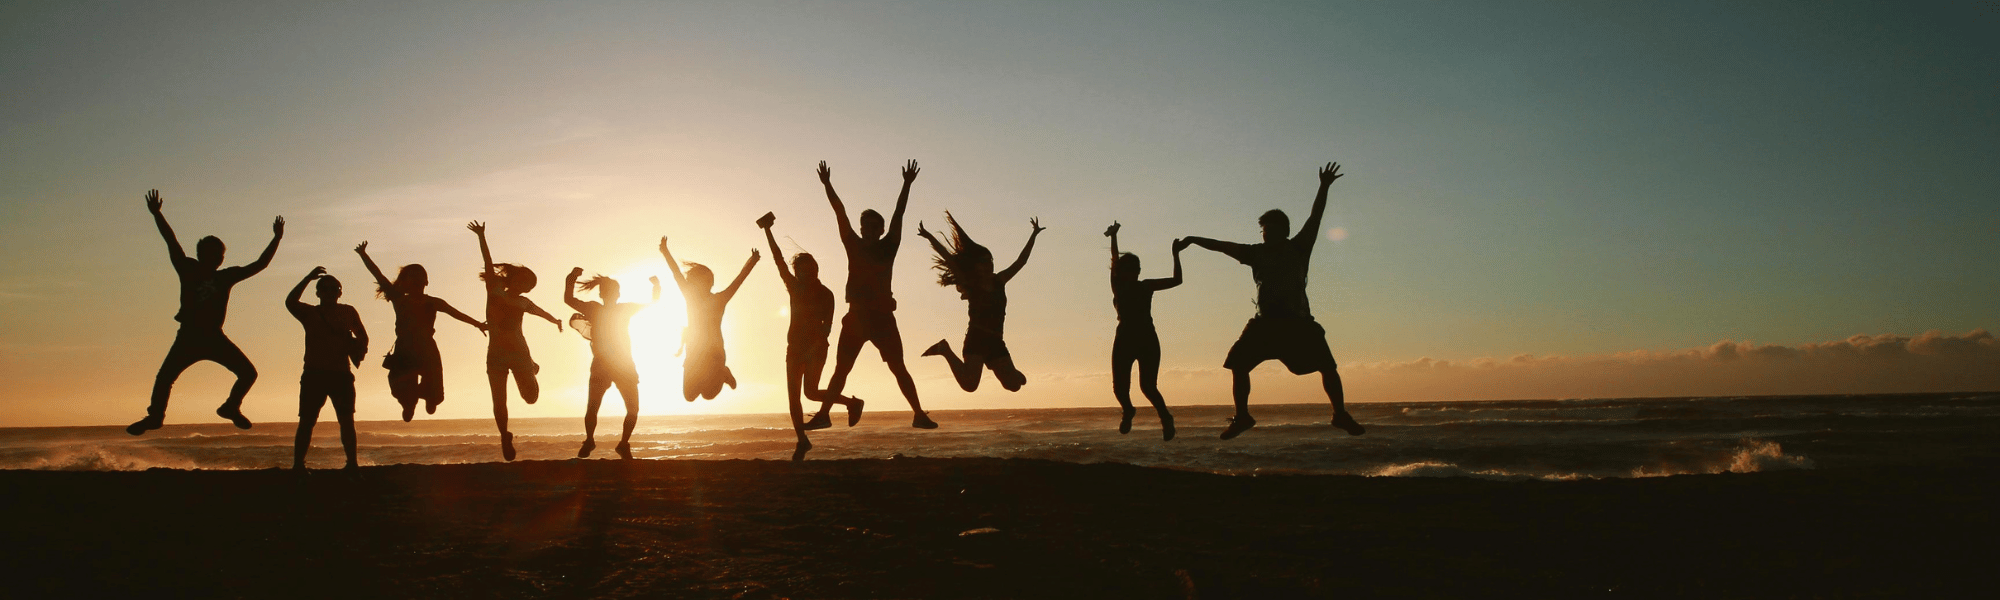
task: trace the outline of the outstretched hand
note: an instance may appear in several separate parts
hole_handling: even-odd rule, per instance
[[[363,241],[354,247],[354,251],[358,254],[366,255],[366,249],[368,245],[368,241]]]
[[[476,221],[471,221],[466,226],[467,229],[478,235],[483,236],[486,229],[486,224]]]
[[[581,267],[573,267],[573,269],[569,272],[568,279],[573,281],[581,277],[584,271]]]
[[[1330,162],[1319,172],[1320,182],[1324,185],[1329,185],[1344,174],[1338,172],[1340,167],[1338,163]]]
[[[772,212],[767,212],[756,221],[756,223],[760,229],[769,229],[775,224],[775,214]]]
[[[310,271],[306,277],[307,280],[311,280],[326,276],[327,272],[325,266],[316,266]]]
[[[1105,230],[1103,235],[1108,237],[1116,235],[1120,229],[1121,225],[1116,221]]]
[[[1046,228],[1039,225],[1038,216],[1030,219],[1031,226],[1033,229],[1031,236],[1037,235],[1046,229]]]
[[[1192,242],[1186,238],[1177,238],[1172,243],[1172,250],[1175,254],[1180,252],[1192,244]]]
[[[661,252],[665,253],[669,251],[668,240],[667,236],[662,236],[659,243],[658,247]]]
[[[660,286],[661,282],[658,276],[651,276],[647,279],[652,285],[656,287]]]
[[[824,184],[830,184],[830,170],[825,161],[819,161],[817,172],[819,179]]]
[[[285,219],[281,216],[276,216],[272,224],[273,235],[281,237],[284,233]]]
[[[920,237],[934,242],[936,241],[934,235],[925,228],[922,221],[920,219],[917,234]]]
[[[760,259],[761,255],[756,248],[751,249],[751,253],[747,263],[752,264],[756,263]]]
[[[160,213],[163,208],[163,201],[157,189],[152,189],[145,196],[146,205],[149,211],[156,214]]]
[[[903,179],[906,184],[912,182],[917,176],[920,171],[917,161],[911,158],[902,170],[902,175]]]

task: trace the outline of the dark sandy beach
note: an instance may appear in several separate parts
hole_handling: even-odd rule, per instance
[[[991,459],[896,459],[793,463],[757,461],[572,461],[385,467],[299,476],[285,471],[4,472],[8,596],[625,597],[799,598],[1120,597],[1449,597],[1511,595],[1760,597],[1943,596],[1980,591],[1995,553],[1993,507],[2000,471],[1981,460],[1925,468],[1839,469],[1560,482],[1322,476],[1227,476],[1140,467]]]

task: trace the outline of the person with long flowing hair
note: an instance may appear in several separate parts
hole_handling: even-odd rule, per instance
[[[947,340],[941,340],[925,351],[922,356],[942,356],[960,386],[966,392],[977,391],[984,369],[991,369],[1003,388],[1009,391],[1018,391],[1026,382],[1026,377],[1015,365],[1003,337],[1007,300],[1005,286],[1025,265],[1040,233],[1045,230],[1036,219],[1030,219],[1031,234],[1016,260],[1006,269],[996,272],[992,252],[974,241],[947,211],[946,216],[950,236],[943,241],[919,224],[918,235],[928,241],[936,254],[934,260],[939,286],[954,287],[967,303],[968,325],[959,353],[954,353]]]
[[[406,422],[412,421],[418,401],[423,402],[426,414],[433,414],[444,399],[442,359],[435,339],[436,314],[443,313],[472,326],[484,333],[488,328],[485,323],[473,319],[443,300],[424,293],[429,282],[426,268],[419,264],[408,264],[401,267],[393,282],[382,272],[367,252],[368,242],[364,241],[353,248],[377,283],[378,297],[391,303],[395,313],[395,340],[389,354],[384,357],[383,365],[387,370],[391,394],[402,407],[401,417]]]
[[[1136,411],[1130,397],[1131,372],[1135,362],[1139,370],[1141,391],[1159,415],[1164,440],[1172,440],[1176,434],[1173,418],[1158,388],[1158,377],[1161,359],[1161,346],[1151,313],[1153,294],[1182,284],[1181,252],[1188,244],[1182,239],[1172,243],[1173,273],[1172,277],[1140,280],[1141,262],[1137,255],[1120,252],[1118,241],[1119,224],[1115,221],[1104,233],[1110,240],[1110,285],[1118,322],[1112,349],[1112,377],[1114,396],[1121,406],[1120,434],[1129,434]]]
[[[629,441],[637,422],[639,409],[638,374],[632,354],[629,327],[633,315],[651,305],[647,303],[620,303],[620,285],[616,280],[600,275],[578,282],[584,271],[581,267],[572,269],[565,281],[565,303],[577,311],[571,322],[575,330],[589,341],[593,356],[589,374],[585,420],[586,438],[577,454],[578,458],[587,458],[595,448],[594,436],[600,407],[606,390],[616,386],[626,409],[620,441],[614,449],[622,459],[632,459]],[[602,302],[581,301],[574,295],[579,291],[597,291]],[[651,277],[652,301],[657,302],[661,292],[659,278]]]
[[[777,271],[788,292],[790,321],[787,336],[786,365],[786,389],[791,422],[796,435],[796,444],[792,460],[802,460],[812,445],[805,431],[831,426],[826,415],[829,404],[841,404],[846,407],[849,426],[857,424],[865,404],[861,399],[828,395],[819,386],[820,377],[826,362],[835,307],[833,292],[819,280],[819,264],[812,254],[804,252],[795,253],[789,269],[771,229],[775,222],[774,213],[767,213],[756,222],[764,233],[773,256]],[[801,397],[821,402],[817,423],[806,421],[803,416]]]
[[[720,292],[713,290],[715,279],[713,272],[703,264],[689,262],[685,274],[671,253],[667,237],[661,236],[659,248],[683,297],[687,315],[687,325],[683,334],[684,356],[683,393],[687,401],[715,398],[725,385],[733,389],[738,384],[727,364],[721,324],[726,307],[759,260],[759,252],[753,248],[749,257],[734,280]]]
[[[509,429],[506,384],[511,373],[522,398],[527,404],[534,404],[539,396],[538,365],[533,360],[522,329],[523,315],[531,314],[553,323],[560,333],[562,322],[541,308],[524,295],[536,286],[538,279],[533,271],[520,264],[494,262],[488,246],[485,223],[474,221],[466,226],[477,236],[484,268],[479,275],[486,289],[486,316],[490,334],[487,352],[487,372],[496,426],[500,434],[502,457],[511,462],[517,455]]]

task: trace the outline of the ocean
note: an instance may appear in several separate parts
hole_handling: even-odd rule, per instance
[[[2000,426],[2000,393],[1941,393],[1935,394],[1357,403],[1349,407],[1368,433],[1352,437],[1330,426],[1326,404],[1252,405],[1259,426],[1234,441],[1216,439],[1232,409],[1226,406],[1176,406],[1177,440],[1162,442],[1153,412],[1141,406],[1131,434],[1117,434],[1117,408],[933,411],[940,430],[911,430],[907,412],[871,411],[860,426],[848,429],[836,408],[835,428],[813,432],[812,460],[905,456],[1030,458],[1085,463],[1107,462],[1242,475],[1290,473],[1409,477],[1568,480],[1906,464],[1931,455],[1990,454]],[[0,469],[82,470],[261,469],[289,466],[295,423],[271,422],[243,432],[225,423],[174,425],[134,438],[118,427],[0,428]],[[642,417],[632,439],[635,459],[788,460],[794,442],[784,414]],[[361,465],[500,462],[497,434],[490,420],[419,420],[412,423],[378,421],[358,423]],[[512,420],[520,460],[572,459],[583,437],[580,417]],[[317,427],[308,466],[334,469],[343,462],[335,423],[324,417]],[[621,413],[602,414],[594,459],[613,459]]]

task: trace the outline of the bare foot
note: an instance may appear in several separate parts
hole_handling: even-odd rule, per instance
[[[927,356],[942,355],[950,350],[948,340],[941,340],[934,344],[924,351],[920,356]]]
[[[595,448],[594,440],[586,440],[582,445],[577,455],[578,458],[587,458]]]

